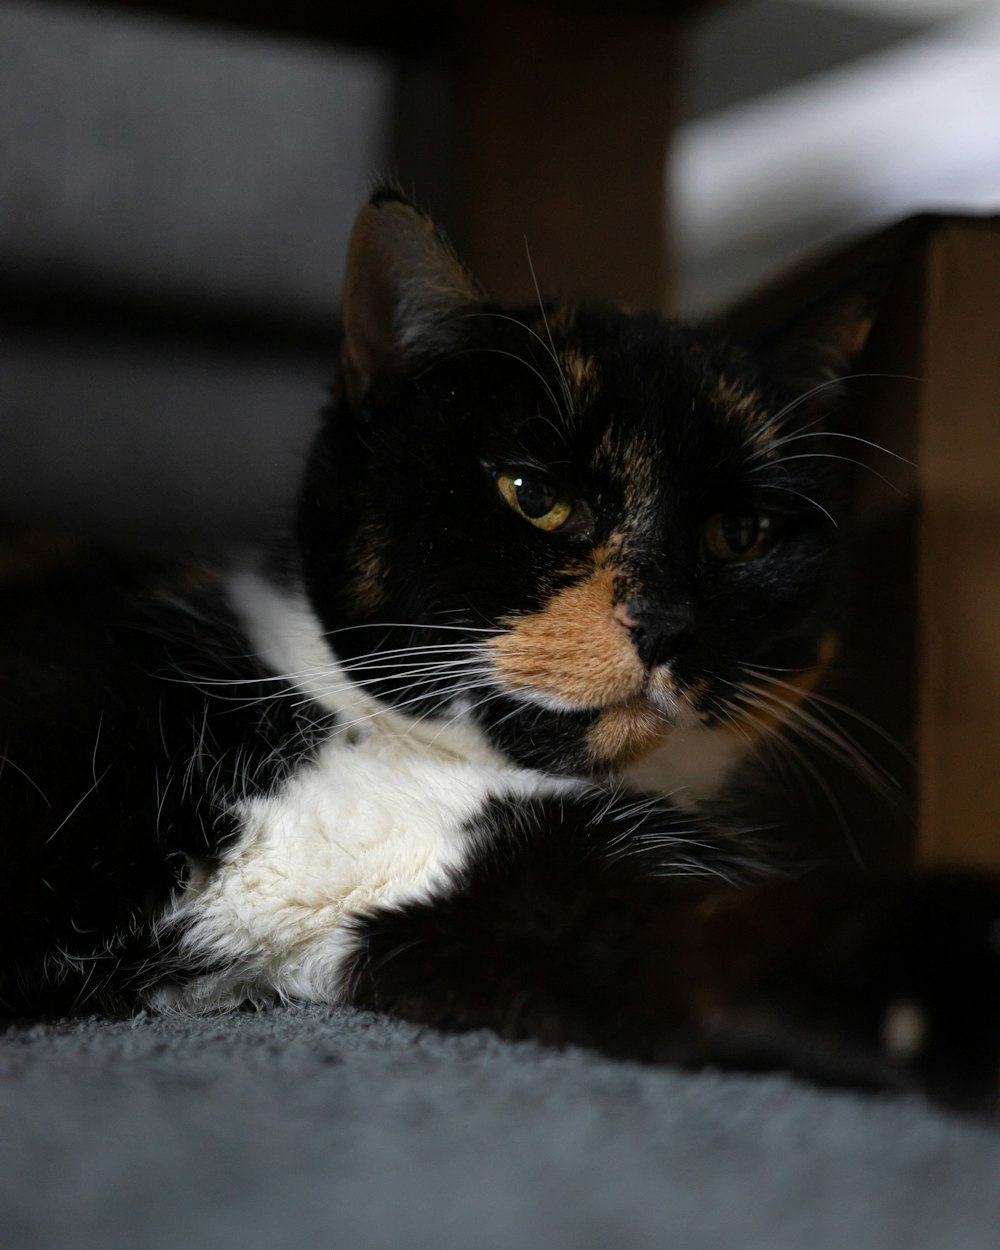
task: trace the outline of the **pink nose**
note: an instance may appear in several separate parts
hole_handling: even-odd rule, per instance
[[[613,619],[626,630],[631,631],[635,629],[638,625],[638,621],[633,617],[624,604],[619,603],[614,605],[612,613]]]

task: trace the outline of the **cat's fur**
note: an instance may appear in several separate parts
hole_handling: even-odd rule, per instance
[[[0,576],[0,818],[4,850],[0,995],[10,1013],[132,1007],[227,1008],[279,999],[360,1004],[448,1028],[483,1027],[652,1060],[786,1065],[819,1077],[922,1085],[944,1096],[980,1101],[995,1097],[1000,1013],[1000,892],[991,880],[937,877],[868,881],[827,874],[769,880],[754,834],[703,814],[702,801],[807,698],[836,649],[844,563],[836,524],[846,502],[822,424],[827,384],[862,346],[871,312],[855,293],[815,308],[798,329],[761,344],[734,344],[713,332],[603,309],[504,310],[489,304],[425,216],[388,191],[362,210],[352,240],[345,289],[341,371],[301,487],[295,537],[254,566],[197,567],[94,553]]]

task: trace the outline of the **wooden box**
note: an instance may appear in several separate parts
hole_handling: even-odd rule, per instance
[[[865,751],[898,787],[896,822],[882,820],[877,804],[850,808],[849,833],[867,864],[890,864],[910,857],[926,865],[974,864],[1000,871],[1000,218],[924,217],[910,220],[751,302],[733,314],[736,325],[782,316],[804,294],[874,262],[891,266],[891,282],[856,377],[848,385],[853,433],[867,443],[845,443],[845,453],[862,459],[854,521],[855,577],[848,644],[836,698],[853,709],[842,724],[857,726]],[[912,766],[853,712],[878,724],[912,754]],[[836,800],[847,781],[826,778]],[[915,819],[915,845],[906,845],[911,812]]]

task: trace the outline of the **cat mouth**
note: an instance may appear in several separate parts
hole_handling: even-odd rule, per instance
[[[558,712],[641,716],[643,722],[665,728],[698,720],[687,691],[680,687],[669,663],[651,664],[642,660],[625,625],[603,606],[610,570],[602,569],[591,578],[561,590],[545,610],[508,619],[504,630],[485,645],[493,680],[514,697]]]
[[[685,694],[679,692],[665,674],[654,672],[626,692],[591,700],[567,699],[548,688],[523,686],[507,687],[507,692],[516,699],[560,713],[592,715],[599,720],[608,717],[641,721],[648,731],[663,734],[673,728],[690,727],[703,722],[703,716]]]

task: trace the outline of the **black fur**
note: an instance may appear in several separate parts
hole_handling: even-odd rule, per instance
[[[138,987],[163,974],[170,953],[154,937],[152,923],[195,863],[213,863],[233,832],[228,808],[234,798],[265,791],[306,757],[323,721],[321,713],[260,668],[239,635],[210,570],[98,552],[83,552],[70,562],[0,587],[0,799],[5,851],[0,908],[1,1002],[8,1011],[67,1011],[93,1004],[128,1005]]]
[[[472,833],[490,841],[456,888],[429,902],[376,913],[356,925],[361,941],[348,976],[354,1002],[447,1030],[489,1028],[509,1037],[578,1044],[646,1062],[791,1069],[818,1081],[901,1088],[917,1085],[950,1105],[995,1111],[1000,1013],[999,893],[995,880],[976,876],[892,877],[871,881],[838,871],[735,887],[710,878],[712,870],[736,880],[749,869],[732,843],[700,843],[693,866],[690,835],[663,836],[677,819],[656,810],[628,819],[629,835],[622,839],[623,820],[593,799],[486,812]],[[919,1011],[925,1034],[912,1054],[895,1053],[887,1030],[893,1012]]]
[[[577,561],[624,529],[632,530],[633,548],[622,570],[661,611],[690,612],[691,626],[673,663],[679,687],[702,685],[696,702],[708,719],[730,707],[730,686],[752,664],[793,671],[815,663],[820,636],[837,623],[837,605],[842,601],[843,551],[830,518],[845,509],[844,476],[831,471],[821,433],[808,446],[817,455],[773,464],[753,458],[752,427],[735,419],[713,392],[728,378],[758,395],[762,414],[773,415],[797,399],[749,350],[718,338],[712,331],[604,309],[577,309],[568,327],[549,329],[539,309],[504,310],[485,304],[461,322],[461,347],[422,362],[415,372],[378,380],[359,407],[342,395],[325,417],[301,498],[299,532],[307,585],[324,626],[333,631],[363,624],[337,636],[339,654],[357,660],[377,641],[384,648],[455,643],[460,627],[483,628],[508,615],[537,611]],[[588,768],[580,744],[595,712],[548,714],[499,696],[476,714],[504,751],[530,766],[573,774]],[[527,525],[501,501],[485,466],[532,466],[588,504],[594,523],[585,533],[546,534]],[[750,565],[706,563],[700,549],[702,523],[711,513],[756,508],[781,516],[782,540],[773,558]],[[657,503],[655,514],[636,522],[625,501],[629,465],[601,448],[608,428],[633,436],[650,456]],[[386,567],[382,601],[374,611],[358,612],[349,537],[363,524],[377,525]],[[599,363],[600,381],[592,404],[568,409],[555,356],[566,350]],[[448,687],[429,682],[424,699],[413,684],[371,680],[378,696],[424,712],[447,705]],[[785,434],[814,426],[818,405],[798,404]]]
[[[837,873],[776,879],[752,834],[684,813],[665,799],[626,798],[623,770],[677,723],[758,737],[770,735],[820,673],[838,631],[846,564],[840,540],[848,504],[827,403],[872,310],[856,293],[819,303],[800,324],[768,344],[732,343],[712,330],[602,309],[502,309],[488,303],[429,222],[392,192],[380,192],[360,217],[349,259],[341,369],[304,477],[293,540],[276,559],[288,596],[302,584],[319,631],[358,685],[401,714],[474,726],[505,761],[538,772],[550,797],[490,800],[463,830],[466,864],[427,901],[354,914],[341,998],[445,1028],[490,1027],[511,1036],[580,1043],[649,1061],[786,1066],[819,1078],[917,1085],[950,1100],[979,1106],[996,1099],[1000,1022],[1000,888],[992,879],[906,876],[871,883]],[[0,900],[0,998],[9,1012],[128,1008],[150,987],[210,971],[181,957],[177,931],[159,922],[192,873],[211,873],[239,832],[239,801],[273,791],[305,765],[334,728],[331,714],[263,661],[229,605],[221,572],[93,552],[43,571],[0,576],[0,803],[5,869]],[[490,647],[511,637],[537,647],[529,670],[516,643],[504,669]],[[532,480],[527,513],[501,486]],[[567,506],[550,530],[535,525],[552,499]],[[765,674],[790,682],[775,697]]]

